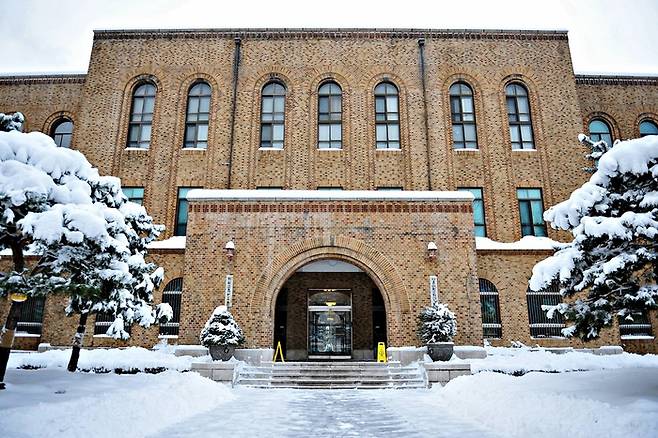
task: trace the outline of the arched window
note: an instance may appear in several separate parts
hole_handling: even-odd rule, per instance
[[[522,85],[518,83],[512,83],[506,86],[506,100],[512,149],[535,149],[530,109],[527,89]]]
[[[156,91],[156,87],[150,83],[143,83],[135,88],[133,92],[128,135],[127,147],[140,148],[148,149],[150,145],[151,131]]]
[[[640,137],[643,137],[649,135],[658,135],[658,124],[650,120],[643,120],[642,122],[641,120],[639,127],[640,133]]]
[[[264,86],[262,91],[261,104],[261,133],[260,148],[271,148],[282,149],[284,146],[285,105],[286,88],[280,82],[270,82]]]
[[[453,147],[456,149],[478,149],[474,107],[473,92],[470,86],[461,82],[453,84],[450,88],[450,98],[452,119],[453,141]]]
[[[26,333],[34,335],[42,335],[42,326],[45,303],[45,297],[35,296],[30,296],[21,306],[17,322],[16,331],[18,333]]]
[[[208,83],[202,82],[198,82],[191,87],[188,93],[185,131],[184,144],[183,148],[195,148],[206,149],[208,142],[208,131],[210,107],[211,89]]]
[[[484,338],[502,338],[502,328],[500,316],[499,299],[499,295],[496,287],[491,281],[481,278],[479,280],[479,287],[481,307],[483,334]]]
[[[51,136],[56,144],[60,147],[70,148],[73,131],[73,123],[70,119],[63,118],[56,121],[53,125],[51,132]]]
[[[555,306],[562,303],[562,296],[557,286],[551,286],[546,290],[537,292],[533,291],[529,288],[527,290],[527,302],[530,333],[532,338],[555,337],[563,337],[562,330],[565,326],[565,320],[563,315],[557,311],[553,311],[552,318],[548,318],[548,313],[542,306]]]
[[[400,149],[399,104],[399,95],[397,87],[393,84],[389,82],[382,82],[375,87],[375,93],[376,149]]]
[[[594,119],[589,123],[588,130],[589,128],[590,139],[596,142],[603,140],[608,146],[612,146],[613,142],[610,127],[607,122],[601,119]]]
[[[319,87],[318,94],[318,149],[342,149],[342,89],[336,82],[326,82]]]
[[[166,323],[160,325],[160,335],[165,336],[178,336],[180,323],[181,300],[183,288],[183,279],[181,276],[170,281],[164,288],[162,298],[162,303],[167,303],[172,307],[173,313],[173,319]]]

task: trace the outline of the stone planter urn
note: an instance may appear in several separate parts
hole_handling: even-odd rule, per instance
[[[437,343],[433,343],[427,344],[427,348],[428,354],[433,361],[449,361],[453,354],[454,348],[454,342],[439,342]]]
[[[228,361],[233,357],[236,346],[232,345],[209,345],[209,351],[212,358],[214,360]]]

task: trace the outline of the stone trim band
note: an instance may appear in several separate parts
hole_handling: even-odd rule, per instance
[[[344,202],[322,203],[293,203],[285,204],[236,202],[232,203],[201,203],[193,202],[190,206],[191,211],[197,213],[472,213],[472,204],[458,204],[454,203],[446,204],[414,203],[364,203]]]
[[[65,74],[23,75],[0,76],[0,84],[40,84],[49,83],[58,84],[77,83],[81,84],[85,82],[87,74],[82,73],[80,74]]]
[[[524,40],[567,40],[567,31],[561,30],[532,30],[464,29],[396,29],[334,28],[283,28],[279,29],[267,28],[231,28],[226,29],[157,29],[149,30],[145,29],[125,30],[94,30],[94,40],[124,39],[183,38],[225,38],[229,39],[240,38],[263,39],[305,39],[310,38],[347,39],[351,38],[368,39],[394,38],[401,39],[416,39],[420,38],[433,39],[472,39],[499,40],[503,39]]]
[[[658,85],[658,76],[641,76],[605,75],[576,75],[576,83],[583,85]]]

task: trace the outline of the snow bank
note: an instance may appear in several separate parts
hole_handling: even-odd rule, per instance
[[[615,437],[653,438],[658,436],[658,395],[653,388],[658,386],[655,369],[625,369],[562,374],[530,374],[520,378],[496,373],[485,373],[454,379],[443,388],[437,388],[433,398],[436,404],[449,412],[474,421],[504,436],[542,438],[568,437],[572,438]]]
[[[170,238],[162,240],[156,241],[151,242],[147,245],[148,249],[185,249],[186,245],[186,236],[175,236]]]
[[[552,250],[557,247],[560,243],[546,237],[525,236],[518,241],[512,242],[501,242],[490,239],[489,238],[476,236],[476,249],[479,250]]]
[[[131,347],[124,349],[82,349],[78,365],[79,370],[104,370],[111,371],[117,369],[138,371],[165,369],[182,371],[189,370],[193,360],[200,360],[191,356],[177,356],[167,351],[154,351],[139,347]],[[66,368],[71,354],[70,348],[65,350],[51,350],[40,353],[11,354],[8,367],[13,368]]]
[[[486,359],[477,359],[467,360],[471,365],[473,373],[485,371],[496,371],[511,374],[523,374],[534,371],[553,372],[561,372],[581,370],[597,370],[642,367],[658,368],[658,355],[641,355],[626,353],[611,355],[597,355],[589,353],[574,351],[558,354],[543,350],[533,350],[525,348],[486,347],[488,355]],[[654,371],[658,374],[658,370]]]
[[[7,381],[9,385],[0,403],[0,437],[90,437],[103,438],[126,437],[137,438],[152,435],[180,421],[213,409],[234,399],[234,395],[228,387],[199,376],[195,373],[181,373],[169,371],[156,375],[145,374],[131,375],[96,375],[72,374],[62,370],[40,370],[36,371],[10,370]]]

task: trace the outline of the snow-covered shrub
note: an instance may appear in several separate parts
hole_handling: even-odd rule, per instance
[[[418,326],[417,332],[421,341],[426,344],[441,342],[451,342],[456,333],[456,318],[454,313],[444,304],[436,304],[438,305],[425,307],[418,316],[417,320]]]
[[[537,292],[557,284],[564,297],[575,296],[575,301],[547,308],[549,316],[557,310],[574,324],[562,330],[565,336],[579,335],[584,341],[597,337],[602,327],[611,325],[615,317],[628,318],[655,307],[658,296],[658,136],[647,136],[642,138],[617,142],[610,148],[593,148],[599,143],[594,143],[582,135],[580,141],[594,149],[589,158],[599,158],[598,165],[590,180],[574,191],[568,199],[552,207],[544,213],[544,218],[556,229],[571,231],[574,241],[560,246],[554,255],[535,265],[529,287]]]
[[[213,313],[206,323],[200,334],[200,340],[201,344],[207,347],[218,345],[224,346],[228,345],[237,346],[242,345],[245,341],[244,334],[232,315],[225,306],[220,306],[215,309]]]

